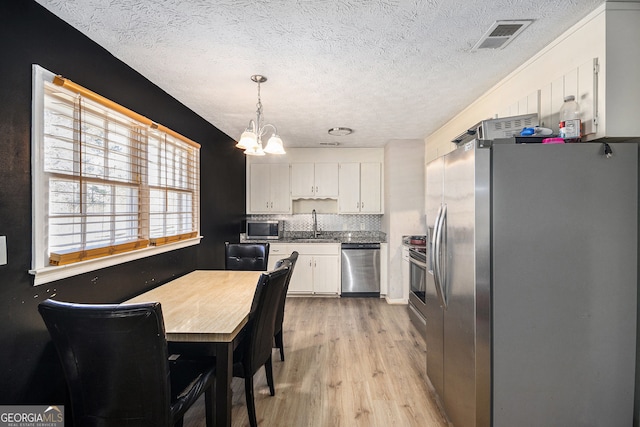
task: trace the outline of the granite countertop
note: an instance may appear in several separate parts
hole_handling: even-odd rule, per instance
[[[293,231],[289,232],[285,231],[281,239],[268,241],[273,244],[278,243],[386,243],[386,233],[377,231],[322,231],[317,238],[313,238],[313,233],[308,231],[300,232]],[[240,234],[240,242],[268,242],[265,240],[246,240],[244,234]]]

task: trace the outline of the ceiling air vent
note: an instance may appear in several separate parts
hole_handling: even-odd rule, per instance
[[[475,51],[483,49],[502,49],[508,44],[529,25],[534,21],[530,20],[513,20],[511,21],[496,21],[476,44],[471,50]]]

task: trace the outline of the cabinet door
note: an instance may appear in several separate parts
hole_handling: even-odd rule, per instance
[[[315,184],[315,196],[327,198],[330,197],[337,197],[339,189],[338,186],[338,163],[316,163],[315,166],[314,180]]]
[[[314,167],[314,163],[291,163],[291,191],[292,197],[310,197],[314,196],[315,192]]]
[[[287,244],[271,243],[268,257],[267,270],[273,270],[278,260],[288,257],[291,253]]]
[[[313,259],[313,265],[314,269],[313,274],[313,291],[317,294],[338,294],[340,289],[339,257],[334,255],[316,255]]]
[[[291,213],[291,207],[290,184],[289,167],[289,163],[283,164],[271,164],[270,173],[271,178],[270,187],[270,212],[275,213]]]
[[[339,213],[360,213],[360,163],[341,163],[339,167]]]
[[[381,163],[362,163],[360,166],[360,213],[381,213],[381,190],[382,186],[381,179]]]
[[[250,164],[250,179],[249,190],[250,194],[248,211],[251,213],[264,213],[270,211],[270,196],[271,192],[270,185],[270,164]]]
[[[298,258],[294,271],[289,284],[288,293],[295,294],[312,293],[313,289],[313,256],[309,255],[304,255],[300,254]]]
[[[578,67],[578,86],[576,99],[578,100],[581,112],[582,128],[582,135],[583,139],[590,135],[590,138],[595,138],[597,131],[597,99],[598,83],[597,78],[599,70],[598,59],[594,58]]]

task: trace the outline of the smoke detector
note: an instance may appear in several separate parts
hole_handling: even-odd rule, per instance
[[[500,20],[495,22],[485,33],[479,41],[474,46],[471,50],[472,51],[487,49],[502,49],[507,45],[528,26],[534,21],[532,20]]]

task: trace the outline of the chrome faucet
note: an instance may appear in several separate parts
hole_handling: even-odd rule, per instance
[[[312,228],[313,232],[313,238],[315,238],[319,237],[320,233],[320,230],[318,230],[317,221],[317,214],[315,209],[313,209],[312,212],[312,218],[313,224]]]

